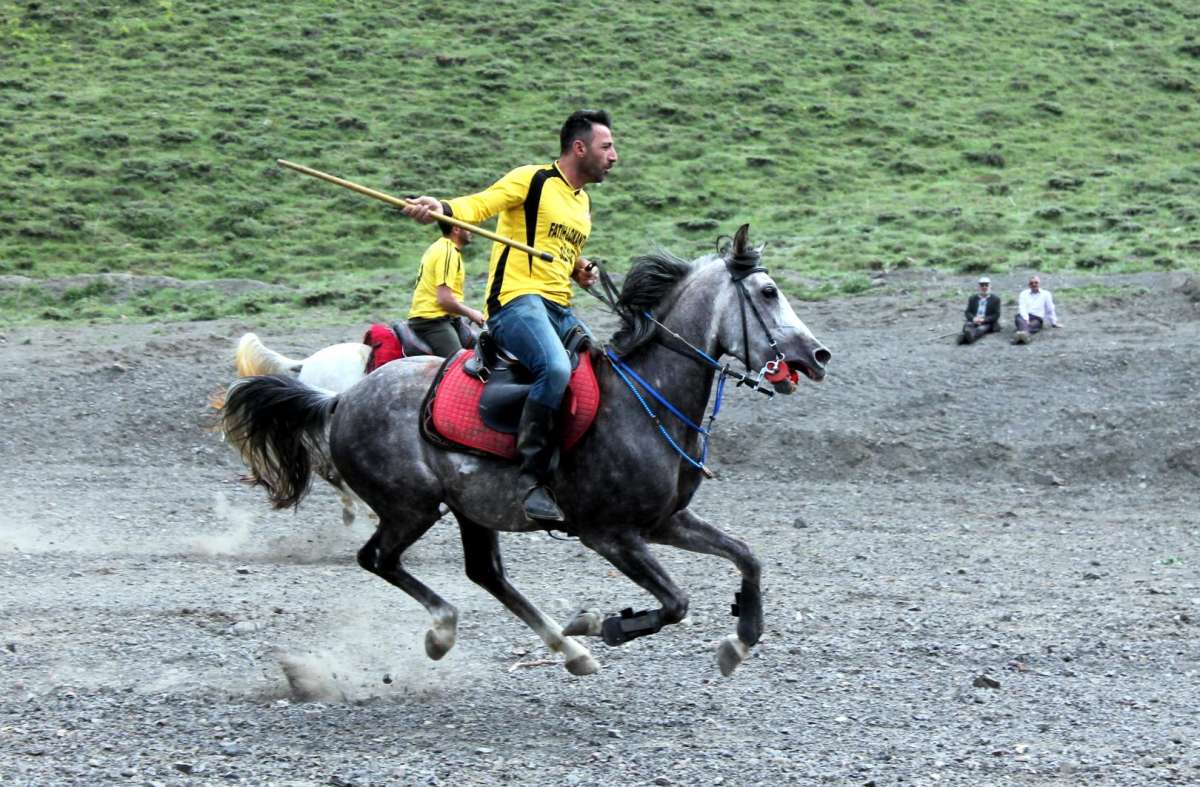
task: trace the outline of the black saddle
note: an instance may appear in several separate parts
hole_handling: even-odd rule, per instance
[[[393,322],[390,326],[400,343],[406,356],[421,355],[436,355],[431,347],[415,333],[407,320]],[[471,349],[475,347],[478,334],[469,321],[461,318],[451,318],[451,323],[455,328],[459,336],[460,342],[465,349]]]
[[[485,425],[499,432],[511,434],[517,433],[525,401],[534,380],[532,373],[515,358],[498,345],[488,331],[484,330],[479,335],[474,347],[474,355],[464,363],[463,368],[466,373],[486,383],[479,405],[480,416]],[[575,326],[564,341],[573,371],[578,365],[580,352],[584,351],[590,337],[581,326]]]

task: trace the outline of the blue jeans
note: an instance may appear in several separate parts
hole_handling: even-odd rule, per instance
[[[512,299],[497,312],[488,316],[488,327],[497,342],[532,372],[535,378],[528,397],[548,407],[557,409],[568,386],[572,369],[562,341],[573,327],[584,324],[569,309],[549,301],[536,294],[528,294]]]

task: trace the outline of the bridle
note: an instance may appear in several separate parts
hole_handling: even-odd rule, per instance
[[[726,379],[734,378],[738,387],[745,385],[772,398],[776,391],[763,385],[764,381],[774,383],[784,380],[790,373],[775,339],[747,290],[744,280],[755,273],[768,271],[757,263],[761,255],[761,246],[749,254],[735,255],[721,248],[721,238],[717,238],[718,249],[737,291],[743,335],[743,361],[745,372],[738,372],[723,364],[670,328],[648,311],[644,311],[641,316],[653,323],[668,336],[655,335],[652,340],[667,349],[716,372],[718,376],[716,395],[706,426],[695,424],[608,346],[604,348],[605,356],[617,375],[626,385],[668,443],[685,461],[711,479],[716,475],[705,465],[711,430],[721,407]],[[689,429],[701,435],[701,451],[698,459],[692,457],[672,438],[643,394],[643,390],[675,416]],[[756,373],[751,371],[747,306],[766,337],[775,356]],[[599,280],[604,293],[596,293],[590,288],[585,288],[618,315],[628,315],[628,310],[621,307],[617,288],[606,270],[599,266]],[[683,345],[683,349],[666,342],[667,337]]]
[[[745,371],[738,372],[721,363],[664,324],[670,309],[657,317],[647,310],[640,315],[656,325],[666,336],[655,335],[651,341],[694,362],[711,368],[720,374],[721,378],[731,377],[737,381],[737,386],[747,386],[771,398],[776,393],[773,389],[762,385],[763,381],[777,383],[791,374],[785,363],[786,355],[780,351],[776,340],[747,290],[744,280],[754,273],[768,273],[768,269],[758,264],[764,244],[741,255],[732,254],[732,238],[720,235],[717,239],[717,253],[723,259],[738,296],[743,339],[742,361]],[[747,307],[754,316],[775,356],[756,372],[752,371],[749,355],[750,349]],[[636,318],[619,304],[619,291],[611,277],[602,265],[592,262],[599,270],[598,280],[604,292],[598,293],[591,288],[584,289],[606,304],[613,313],[624,318]],[[665,338],[671,338],[686,349],[666,343]]]
[[[749,357],[749,335],[746,312],[748,306],[768,340],[770,349],[775,352],[775,357],[766,363],[758,373],[760,379],[770,379],[777,374],[786,357],[779,349],[776,341],[757,307],[749,295],[744,280],[754,273],[768,273],[767,268],[758,264],[763,246],[759,246],[750,253],[739,256],[733,255],[728,246],[723,254],[721,247],[722,239],[729,236],[721,236],[717,238],[718,251],[725,259],[725,264],[733,282],[738,295],[743,337],[743,364],[748,373],[751,368]]]

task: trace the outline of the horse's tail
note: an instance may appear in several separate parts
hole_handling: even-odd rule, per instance
[[[258,375],[270,375],[287,373],[298,374],[303,364],[302,361],[294,360],[266,347],[254,332],[243,334],[238,343],[235,355],[235,366],[238,377],[248,377]]]
[[[293,508],[309,491],[313,467],[328,460],[326,428],[336,402],[336,397],[308,386],[288,376],[274,375],[240,379],[231,385],[226,396],[221,418],[221,428],[229,442],[237,448],[250,471],[252,480],[265,487],[275,508]]]

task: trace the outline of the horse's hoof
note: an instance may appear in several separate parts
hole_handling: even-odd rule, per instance
[[[589,675],[599,671],[600,665],[590,654],[584,653],[565,662],[565,666],[570,674],[578,676]]]
[[[431,629],[426,632],[425,643],[425,649],[428,657],[432,660],[440,660],[455,645],[455,638],[454,633],[436,629]]]
[[[718,648],[717,657],[719,667],[723,676],[729,677],[734,671],[750,654],[750,648],[735,635],[729,635],[723,640]]]
[[[563,630],[564,636],[597,636],[601,635],[603,618],[601,614],[595,611],[586,610],[578,612],[575,617],[567,623]]]

